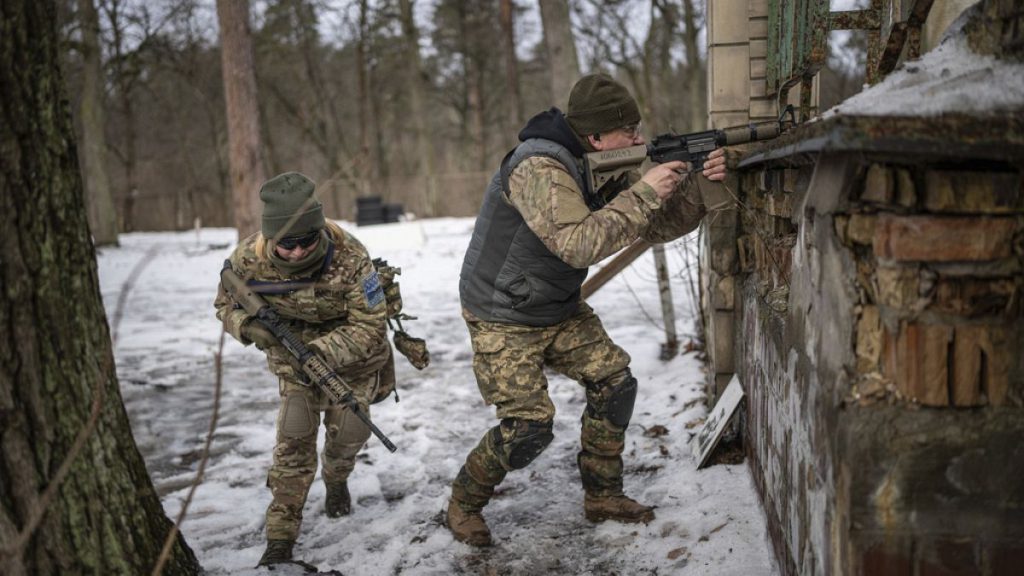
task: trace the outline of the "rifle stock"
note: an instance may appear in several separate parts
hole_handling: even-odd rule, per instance
[[[298,361],[304,374],[324,391],[335,403],[347,406],[370,430],[384,445],[392,453],[398,449],[369,418],[361,409],[350,388],[339,375],[335,372],[316,354],[305,345],[281,320],[277,313],[266,300],[245,283],[232,268],[229,261],[225,261],[225,265],[221,273],[222,284],[229,296],[257,321],[261,322]]]

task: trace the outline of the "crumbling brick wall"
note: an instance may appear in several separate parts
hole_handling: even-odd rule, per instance
[[[1024,312],[1024,185],[1020,171],[1006,165],[948,170],[909,157],[906,164],[870,161],[861,154],[826,154],[802,168],[749,170],[739,184],[742,207],[737,242],[740,273],[736,365],[747,394],[746,436],[752,469],[761,492],[778,556],[790,574],[985,574],[1005,574],[1024,551],[1024,449],[1019,440],[1024,429]]]
[[[730,372],[738,373],[747,397],[739,422],[777,557],[785,574],[927,575],[936,574],[1019,574],[1024,561],[1024,281],[1024,110],[973,116],[954,114],[915,118],[910,110],[906,117],[839,116],[803,126],[767,147],[747,151],[734,182],[705,191],[714,208],[705,223],[702,251],[702,288],[710,367],[709,396],[716,397]],[[735,124],[736,114],[752,117],[758,70],[754,35],[763,28],[764,0],[749,0],[745,8],[732,0],[709,7],[710,108],[713,126]],[[1018,0],[982,0],[963,31],[974,51],[1017,62],[1024,56],[1024,8]],[[752,73],[732,94],[728,76],[735,66],[713,65],[716,58],[748,61]],[[925,35],[942,25],[924,22]],[[930,3],[906,4],[911,12]]]

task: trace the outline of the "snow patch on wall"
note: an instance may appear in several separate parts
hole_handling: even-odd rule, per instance
[[[950,113],[991,114],[1024,109],[1024,63],[1011,62],[975,53],[969,46],[966,36],[955,23],[950,32],[940,45],[917,60],[907,62],[879,83],[848,99],[824,113],[822,117],[827,118],[838,114],[877,116],[936,116]]]

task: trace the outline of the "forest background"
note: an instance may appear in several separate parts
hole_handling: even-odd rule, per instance
[[[229,141],[218,10],[250,15],[249,40],[258,124],[257,172],[265,177],[294,169],[315,179],[329,218],[353,219],[357,196],[377,195],[421,217],[476,215],[485,183],[528,117],[551,106],[565,107],[569,89],[581,74],[604,70],[629,85],[641,106],[646,134],[703,130],[707,122],[704,23],[706,5],[699,0],[351,0],[286,0],[251,3],[232,0],[62,0],[60,18],[66,69],[92,232],[98,245],[117,243],[117,232],[236,225],[229,156]],[[822,110],[860,89],[864,41],[848,34],[829,43],[837,50],[819,82]]]

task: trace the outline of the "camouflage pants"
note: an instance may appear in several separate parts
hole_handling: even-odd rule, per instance
[[[274,449],[272,466],[268,474],[267,485],[271,490],[273,499],[266,513],[267,539],[296,541],[302,519],[302,510],[317,468],[317,436],[322,411],[326,438],[323,454],[322,477],[327,484],[345,481],[354,468],[356,456],[370,435],[369,429],[347,408],[331,405],[323,394],[316,389],[304,386],[291,379],[280,378],[281,404],[276,423],[276,444]],[[367,399],[375,383],[375,377],[362,382],[349,382],[359,398],[362,410],[369,414]]]
[[[584,490],[593,495],[622,494],[622,454],[626,429],[603,418],[609,390],[629,377],[628,366],[630,359],[626,352],[611,341],[598,318],[587,304],[582,303],[576,315],[558,324],[548,327],[534,327],[484,322],[464,310],[474,352],[473,368],[481,394],[487,404],[496,406],[498,418],[550,423],[554,419],[555,408],[548,394],[548,382],[543,369],[549,368],[581,383],[586,389],[587,407],[582,416],[581,445],[578,460]],[[501,439],[508,436],[508,427],[503,424],[487,432],[470,454],[453,485],[453,498],[465,511],[477,511],[487,503],[494,489],[511,469],[509,456]]]

